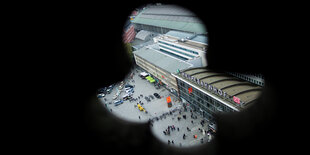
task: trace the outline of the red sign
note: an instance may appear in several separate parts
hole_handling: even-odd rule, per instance
[[[235,102],[237,103],[240,104],[240,99],[237,97],[233,96],[234,103]]]
[[[190,87],[189,89],[188,87],[189,94],[192,93],[192,87]]]

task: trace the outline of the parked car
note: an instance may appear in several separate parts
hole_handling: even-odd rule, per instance
[[[157,98],[161,98],[159,94],[157,93],[152,94]]]
[[[119,90],[123,89],[124,83],[125,82],[121,81],[119,86]]]
[[[126,90],[126,94],[127,93],[135,91],[131,88],[132,89],[124,89]]]
[[[106,93],[107,87],[102,87],[104,88],[99,88],[97,91],[98,94]]]
[[[114,88],[114,84],[112,84],[107,88],[113,89]]]
[[[106,96],[105,95],[104,93],[101,93],[97,95],[98,98],[102,98]]]
[[[209,129],[210,129],[215,133],[217,128],[216,124],[215,124],[211,122],[212,123],[208,124]]]
[[[118,100],[114,102],[114,105],[117,106],[123,103],[123,100]]]
[[[130,92],[129,93],[124,95],[123,98],[124,101],[130,99],[131,99],[133,94]]]
[[[118,96],[119,95],[115,94],[112,99],[113,99],[113,100],[117,98]]]
[[[133,88],[134,86],[127,84],[126,83],[125,88]]]

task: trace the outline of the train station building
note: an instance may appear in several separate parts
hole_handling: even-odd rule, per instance
[[[193,65],[187,62],[176,59],[178,58],[171,57],[171,56],[160,52],[156,49],[155,49],[150,46],[147,46],[133,52],[135,61],[137,65],[150,74],[150,75],[155,81],[154,83],[165,87],[171,92],[175,94],[179,94],[177,92],[178,88],[177,87],[177,83],[176,78],[170,73],[175,73],[179,70],[182,70],[187,69],[193,67]]]
[[[198,68],[193,68],[182,70],[180,72],[172,74],[176,79],[178,87],[179,96],[182,101],[188,103],[193,109],[201,114],[206,118],[211,121],[214,119],[214,114],[224,112],[238,112],[246,108],[255,102],[258,98],[262,90],[262,87],[251,83],[228,74],[224,72],[216,72],[208,69],[204,67]]]

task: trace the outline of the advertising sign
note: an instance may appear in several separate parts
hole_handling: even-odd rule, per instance
[[[183,72],[183,73],[180,74],[183,76],[183,77],[196,83],[202,87],[206,88],[205,89],[215,93],[219,95],[224,97],[225,98],[229,98],[229,96],[225,93],[227,92],[222,91],[222,90],[215,87],[211,85],[206,82],[202,81],[201,80],[196,78],[196,77],[191,76]],[[190,94],[192,92],[192,88],[188,88]],[[240,104],[240,100],[239,98],[239,102]]]
[[[233,101],[239,104],[240,104],[240,99],[238,97],[234,96],[233,97]]]
[[[188,87],[189,94],[192,93],[192,87],[190,87],[189,89]]]

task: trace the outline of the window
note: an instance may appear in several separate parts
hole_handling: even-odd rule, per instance
[[[160,41],[158,42],[172,47],[173,47],[186,51],[190,53],[192,53],[198,55],[199,53],[195,51],[194,51],[181,47],[171,44],[164,42]]]

